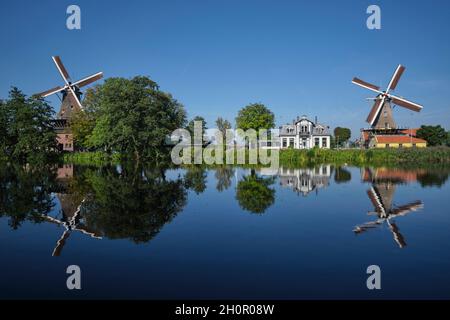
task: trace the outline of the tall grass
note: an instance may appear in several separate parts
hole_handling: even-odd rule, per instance
[[[374,149],[366,150],[360,149],[338,150],[319,149],[303,150],[298,150],[290,149],[280,151],[280,164],[286,166],[301,166],[311,164],[317,164],[330,163],[341,164],[346,163],[352,165],[393,165],[397,164],[401,165],[408,164],[450,164],[450,148],[446,147],[433,147],[435,148],[414,149],[416,148],[404,149]]]

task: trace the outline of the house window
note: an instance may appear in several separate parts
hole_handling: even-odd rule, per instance
[[[399,144],[399,148],[402,148],[403,146],[403,144]]]
[[[69,135],[66,134],[65,137],[67,140],[69,137]]]
[[[416,143],[413,143],[413,147],[416,147],[417,146]]]
[[[287,147],[287,139],[283,139],[282,147],[285,148]]]
[[[323,148],[327,148],[327,138],[322,138],[322,146]]]
[[[294,146],[294,138],[290,138],[289,146],[295,147]]]
[[[390,146],[390,144],[386,144],[386,148],[389,148]]]
[[[321,146],[319,145],[320,143],[320,138],[315,138],[315,146],[317,147]]]
[[[302,138],[302,144],[305,149],[307,146],[307,139],[306,138]]]

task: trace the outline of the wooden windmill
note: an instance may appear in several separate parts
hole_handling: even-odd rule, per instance
[[[37,94],[35,95],[44,98],[54,94],[62,94],[61,102],[62,101],[60,109],[57,115],[57,119],[54,123],[54,128],[58,135],[58,140],[61,150],[73,151],[73,138],[70,130],[68,121],[72,118],[73,114],[83,110],[81,102],[82,91],[79,89],[90,84],[102,78],[104,73],[100,72],[72,83],[70,76],[62,62],[61,58],[58,56],[53,56],[52,58],[60,74],[64,81],[64,85],[53,88]]]
[[[352,83],[377,93],[377,96],[374,98],[375,102],[366,120],[370,125],[372,129],[394,129],[397,127],[392,114],[392,105],[400,106],[419,113],[422,110],[423,106],[392,94],[391,91],[395,90],[401,77],[405,70],[405,66],[399,65],[393,75],[387,87],[386,91],[381,91],[379,87],[364,81],[357,78],[352,79]]]
[[[423,208],[423,202],[419,200],[403,205],[398,206],[394,205],[393,201],[396,188],[396,183],[400,183],[402,182],[398,175],[394,175],[394,180],[386,179],[386,172],[383,172],[383,177],[380,179],[377,178],[377,173],[373,174],[370,169],[366,169],[363,178],[366,181],[371,181],[372,185],[371,189],[367,191],[368,196],[375,209],[367,214],[377,216],[376,220],[355,227],[353,231],[357,234],[360,234],[366,231],[382,225],[386,223],[393,235],[395,241],[401,249],[406,246],[406,242],[398,227],[394,221],[395,218],[407,215],[411,212],[417,211]]]

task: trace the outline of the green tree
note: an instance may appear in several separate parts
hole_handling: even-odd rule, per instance
[[[446,145],[449,146],[450,146],[450,131],[448,131],[447,134],[447,138]]]
[[[351,136],[351,131],[349,128],[337,127],[334,130],[334,132],[335,142],[337,146],[342,146],[345,142],[349,140]]]
[[[85,93],[85,97],[83,101],[83,112],[78,112],[73,114],[70,125],[72,132],[74,136],[74,144],[78,150],[86,150],[90,148],[89,140],[93,133],[94,129],[96,125],[96,120],[99,116],[99,96],[96,92],[96,89],[89,88]]]
[[[268,187],[275,181],[271,178],[264,178],[260,177],[255,174],[254,170],[252,170],[251,174],[245,177],[239,182],[237,187],[236,198],[238,202],[242,209],[249,211],[253,213],[262,214],[274,203],[275,199],[275,189]]]
[[[206,134],[207,126],[207,124],[204,118],[200,116],[195,116],[188,124],[186,128],[189,132],[191,134],[192,140],[194,136],[194,128],[195,122],[201,122],[202,127],[202,137]]]
[[[436,146],[445,144],[447,141],[447,133],[444,128],[443,129],[440,125],[434,126],[422,125],[420,129],[417,132],[417,137],[426,140],[429,146]]]
[[[92,100],[97,106],[95,127],[88,139],[88,145],[93,148],[119,152],[126,155],[132,155],[132,158],[138,161],[144,157],[155,157],[164,151],[166,138],[176,129],[184,127],[186,119],[185,108],[169,94],[159,90],[158,85],[147,77],[139,76],[131,79],[117,78],[109,78],[101,85],[94,88]]]
[[[50,106],[44,100],[34,97],[27,98],[18,88],[12,88],[9,94],[9,99],[2,104],[0,115],[3,129],[1,142],[5,155],[20,163],[44,163],[50,161],[55,160],[57,147],[56,135],[53,129],[52,123],[52,119],[54,112]]]
[[[216,125],[218,130],[221,132],[223,137],[227,136],[226,135],[226,131],[232,128],[231,123],[227,120],[223,119],[222,117],[218,117],[216,121]]]
[[[249,105],[248,105],[239,111],[238,115],[236,118],[236,124],[237,128],[244,130],[252,129],[256,130],[259,140],[259,130],[264,129],[269,130],[275,127],[275,117],[273,113],[264,105],[259,103],[254,103]]]

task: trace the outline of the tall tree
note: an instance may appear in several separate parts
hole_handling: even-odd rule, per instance
[[[201,122],[202,133],[202,137],[206,134],[207,126],[207,124],[204,118],[200,116],[195,116],[188,124],[186,128],[190,133],[192,138],[194,135],[195,122]]]
[[[3,137],[1,142],[4,146],[4,151],[7,156],[21,163],[36,162],[44,162],[55,159],[57,146],[56,135],[51,122],[54,112],[50,106],[46,102],[41,99],[34,97],[27,98],[20,90],[14,87],[10,91],[8,100],[2,104],[0,117],[4,127],[3,132]]]
[[[236,125],[238,129],[246,130],[250,129],[254,129],[257,133],[259,139],[259,133],[260,129],[264,129],[269,130],[275,127],[275,117],[273,113],[264,105],[259,103],[254,103],[247,106],[240,110],[236,118]]]
[[[159,154],[165,146],[166,138],[176,129],[184,127],[186,119],[185,108],[169,94],[159,90],[158,84],[146,77],[139,76],[131,79],[117,78],[109,78],[102,85],[95,87],[92,100],[98,105],[98,116],[95,127],[88,140],[88,146],[132,155],[135,160],[139,160],[143,157],[152,157]]]
[[[334,134],[336,143],[338,146],[343,144],[349,140],[351,136],[351,130],[348,128],[340,127],[336,127],[334,130]]]
[[[96,125],[96,120],[99,115],[99,96],[96,92],[96,89],[89,88],[85,93],[85,97],[83,101],[83,112],[74,113],[70,124],[72,132],[74,136],[74,143],[78,150],[85,150],[90,148],[89,139],[92,134],[94,129]]]
[[[444,128],[443,129],[440,125],[434,126],[422,125],[420,129],[417,132],[417,137],[426,140],[429,146],[436,146],[445,144],[447,141],[447,133]]]
[[[226,131],[232,128],[231,124],[228,120],[221,118],[223,117],[218,117],[216,121],[216,125],[218,130],[221,132],[223,137],[227,136],[226,135]]]

